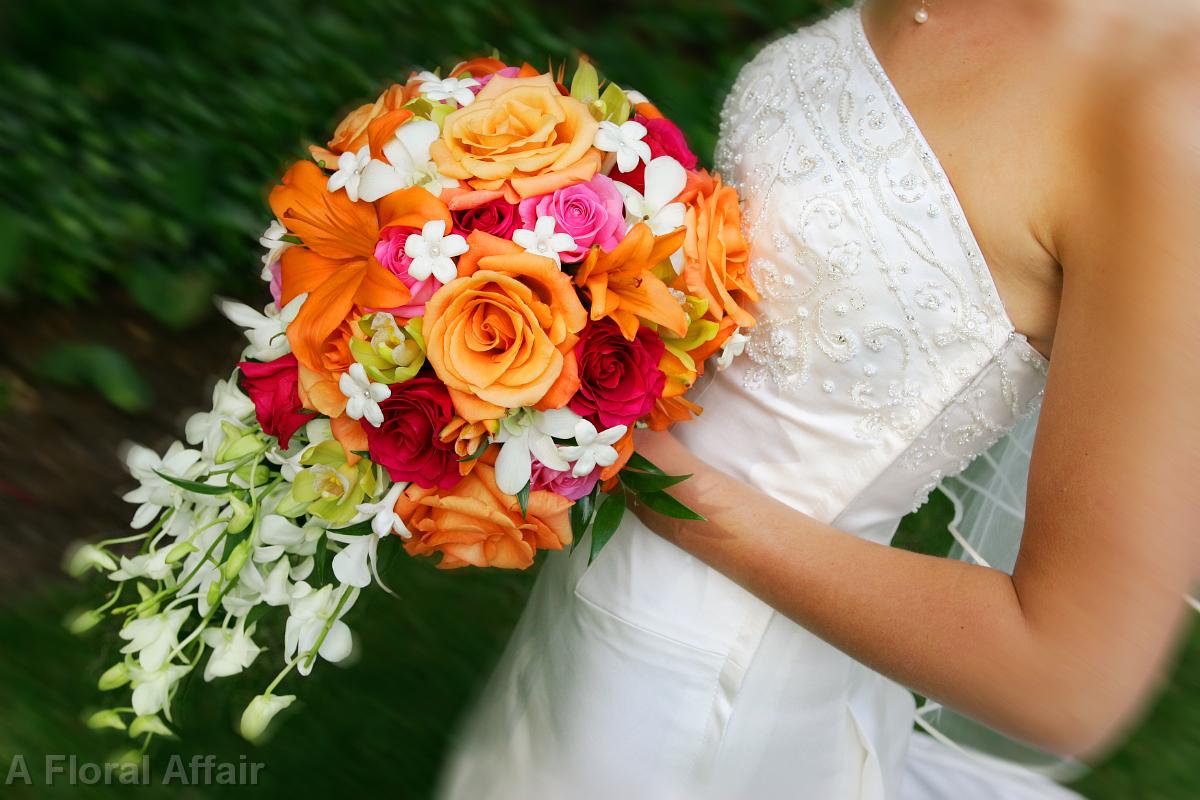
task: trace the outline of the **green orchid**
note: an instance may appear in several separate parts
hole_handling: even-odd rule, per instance
[[[601,93],[600,88],[600,80],[598,72],[590,62],[581,60],[573,77],[570,89],[571,96],[586,105],[598,121],[609,121],[619,125],[628,120],[631,113],[631,104],[623,91],[614,83],[609,83]]]
[[[373,496],[376,486],[376,475],[369,460],[361,459],[354,465],[347,464],[342,446],[335,441],[327,441],[310,448],[300,461],[306,468],[296,475],[288,495],[276,511],[281,514],[300,509],[293,517],[305,512],[332,524],[346,524],[357,514],[357,507],[367,496]]]
[[[702,345],[712,340],[719,332],[719,323],[705,317],[709,304],[707,300],[689,295],[685,297],[683,304],[689,323],[688,329],[683,337],[675,337],[668,331],[660,329],[659,332],[669,352],[676,356],[688,370],[695,371],[697,367],[690,353]]]
[[[435,102],[423,97],[418,97],[405,104],[403,108],[411,111],[416,118],[427,119],[436,123],[441,128],[444,124],[445,118],[458,109],[453,103]]]
[[[359,320],[360,329],[369,339],[352,338],[350,342],[351,353],[374,382],[386,384],[393,384],[406,381],[415,376],[425,363],[426,344],[422,332],[422,318],[414,318],[401,328],[391,313],[377,312]]]

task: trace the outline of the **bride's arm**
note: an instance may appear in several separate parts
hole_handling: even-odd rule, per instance
[[[1151,98],[1144,82],[1139,110],[1085,129],[1095,148],[1080,155],[1083,165],[1072,176],[1073,197],[1059,240],[1065,283],[1047,391],[1032,459],[1026,528],[1014,574],[881,546],[833,529],[698,461],[671,436],[639,435],[637,448],[670,472],[697,474],[671,492],[707,517],[704,523],[678,522],[638,509],[652,528],[732,578],[816,634],[894,679],[1008,733],[1063,753],[1088,754],[1107,744],[1135,712],[1167,660],[1187,609],[1182,599],[1200,573],[1200,416],[1200,139],[1200,82],[1162,81]]]

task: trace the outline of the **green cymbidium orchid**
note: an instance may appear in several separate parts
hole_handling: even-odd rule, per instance
[[[278,512],[282,514],[300,508],[292,517],[304,513],[316,516],[331,524],[345,524],[355,517],[358,505],[375,491],[376,477],[370,461],[363,459],[353,466],[346,463],[344,449],[335,441],[327,441],[312,447],[300,461],[306,467],[295,478],[288,496],[281,503]]]
[[[694,372],[698,368],[690,352],[713,339],[719,331],[719,323],[705,317],[709,305],[707,300],[688,295],[684,300],[683,305],[688,318],[689,326],[686,334],[682,337],[674,337],[670,331],[660,328],[659,332],[669,352],[676,356],[687,369]]]
[[[409,380],[417,374],[425,363],[426,346],[422,331],[422,318],[415,318],[400,327],[391,313],[377,312],[358,321],[362,331],[369,339],[353,337],[350,342],[351,353],[362,366],[373,381],[386,384],[394,384]]]

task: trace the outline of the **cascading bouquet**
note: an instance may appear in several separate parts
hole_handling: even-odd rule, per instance
[[[262,235],[264,275],[274,301],[261,313],[231,300],[219,303],[250,341],[233,376],[216,384],[211,410],[194,415],[164,455],[132,445],[126,462],[140,486],[124,497],[138,506],[131,525],[139,534],[77,548],[68,564],[74,573],[97,569],[117,584],[104,604],[73,619],[78,632],[111,615],[121,618],[124,659],[102,674],[101,689],[132,688],[131,702],[91,715],[90,725],[119,728],[144,739],[169,733],[171,703],[182,678],[202,664],[205,681],[240,673],[260,655],[256,626],[273,607],[286,611],[281,672],[241,715],[241,733],[253,741],[295,696],[274,693],[292,670],[306,676],[319,658],[336,663],[351,653],[352,634],[342,618],[377,577],[380,546],[394,537],[410,555],[439,555],[438,567],[527,568],[539,550],[558,550],[590,533],[593,556],[619,527],[628,492],[664,515],[695,516],[665,491],[687,476],[668,476],[632,451],[632,430],[640,424],[661,430],[701,411],[685,395],[712,356],[720,367],[739,354],[753,319],[742,305],[755,299],[735,191],[697,165],[679,129],[640,94],[601,82],[595,68],[581,60],[568,88],[562,76],[485,57],[460,64],[445,77],[418,72],[344,118],[327,145],[291,167],[269,197],[276,218]],[[140,543],[136,554],[120,555],[114,545]]]

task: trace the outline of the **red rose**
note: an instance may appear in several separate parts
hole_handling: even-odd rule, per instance
[[[441,381],[431,377],[418,377],[391,386],[392,395],[379,404],[385,419],[380,426],[364,425],[371,460],[385,467],[394,482],[408,481],[425,488],[451,488],[461,479],[453,438],[449,443],[441,441],[440,433],[453,420],[454,412],[449,392]]]
[[[242,362],[238,364],[244,377],[242,385],[255,407],[256,417],[264,432],[277,438],[281,447],[286,449],[292,434],[316,414],[304,411],[298,393],[298,369],[296,357],[291,353],[269,362]]]
[[[630,424],[651,411],[664,389],[665,375],[658,366],[665,350],[665,343],[656,333],[641,327],[633,341],[626,340],[617,324],[606,318],[588,325],[575,348],[581,387],[570,403],[571,409],[582,416],[596,418],[604,428]]]
[[[508,240],[520,222],[517,205],[501,199],[497,199],[472,208],[451,211],[454,232],[465,236],[476,229]]]
[[[683,133],[673,122],[664,118],[651,119],[638,114],[633,119],[647,128],[647,133],[644,140],[649,146],[652,158],[666,155],[676,159],[687,170],[693,170],[697,164],[697,156],[690,151]],[[626,174],[615,169],[610,177],[628,185],[639,192],[645,192],[645,163],[639,160],[634,169]]]

